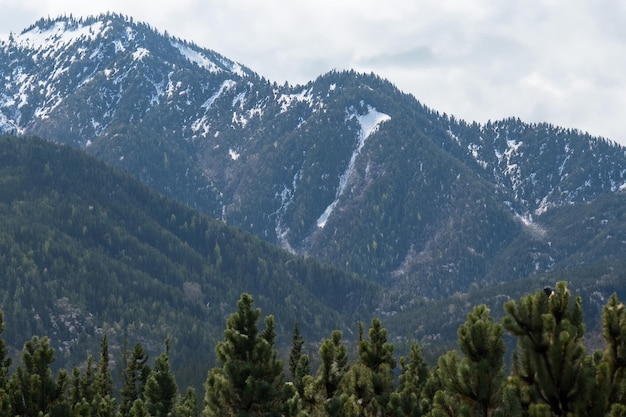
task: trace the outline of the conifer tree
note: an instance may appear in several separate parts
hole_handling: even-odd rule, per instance
[[[311,369],[309,356],[305,354],[300,357],[295,370],[295,374],[293,383],[296,390],[300,396],[304,396],[305,381],[306,377],[310,376],[310,369]]]
[[[141,398],[137,398],[137,399],[133,401],[132,405],[128,412],[128,417],[152,417],[145,402]]]
[[[188,387],[184,395],[178,399],[175,406],[175,410],[174,415],[177,417],[196,417],[198,416],[196,391],[192,388]]]
[[[340,382],[348,368],[348,359],[345,345],[341,342],[342,334],[339,330],[334,330],[331,334],[331,338],[322,342],[319,350],[319,354],[321,361],[320,367],[318,373],[318,378],[322,385],[325,391],[325,396],[328,400],[335,395]]]
[[[293,383],[297,393],[301,398],[304,394],[304,378],[310,374],[310,361],[308,355],[302,353],[302,347],[304,344],[304,339],[300,333],[297,321],[294,326],[292,337],[292,347],[289,360],[289,367]]]
[[[489,309],[484,305],[479,305],[469,314],[465,323],[458,328],[458,344],[464,357],[460,358],[456,351],[451,351],[439,358],[438,365],[438,372],[444,389],[437,393],[434,399],[433,415],[440,415],[464,413],[474,416],[492,416],[499,404],[501,384],[504,378],[503,358],[505,349],[502,325],[493,322]]]
[[[85,399],[90,404],[93,400],[95,389],[95,383],[94,366],[93,361],[94,359],[92,354],[88,354],[87,363],[86,363],[84,375],[80,379],[80,393],[81,397]]]
[[[67,373],[63,370],[59,371],[55,382],[50,367],[54,360],[54,351],[49,345],[49,339],[45,337],[41,338],[33,336],[30,341],[26,342],[22,354],[22,365],[18,367],[15,373],[11,375],[8,385],[12,411],[16,415],[23,415],[36,416],[40,413],[44,415],[55,410],[67,409],[69,414],[69,404],[65,395],[68,382]]]
[[[169,341],[166,341],[166,351],[157,358],[146,382],[145,390],[144,394],[146,406],[151,416],[158,417],[166,417],[172,410],[175,403],[177,391],[177,387],[174,376],[171,370],[168,357],[169,347]]]
[[[527,409],[531,415],[542,415],[548,412],[555,416],[564,416],[573,414],[584,415],[589,402],[588,378],[589,364],[582,341],[584,330],[582,319],[582,302],[580,296],[572,303],[565,282],[558,282],[555,293],[547,294],[542,291],[522,298],[519,302],[511,301],[505,304],[506,315],[503,320],[504,328],[517,338],[518,342],[513,364],[513,376],[509,383],[515,389],[508,389],[506,393],[517,393],[519,396],[517,400],[523,409]]]
[[[301,412],[306,416],[322,417],[331,416],[338,416],[342,415],[339,387],[340,382],[348,369],[348,361],[346,348],[342,341],[342,334],[340,330],[335,330],[331,333],[331,337],[322,342],[318,352],[321,362],[315,376],[309,375],[304,376],[302,381],[303,387],[303,392],[301,396]]]
[[[133,404],[138,399],[143,399],[144,388],[151,368],[147,365],[148,357],[140,343],[136,344],[132,353],[129,358],[126,349],[124,351],[124,360],[125,368],[123,372],[123,384],[120,395],[120,405],[119,409],[120,413],[123,417],[128,415]]]
[[[406,357],[400,358],[400,373],[398,381],[398,388],[392,395],[390,400],[391,404],[392,414],[398,417],[417,417],[423,415],[423,410],[421,402],[423,389],[429,377],[429,370],[420,347],[414,342],[410,349],[408,361]]]
[[[81,376],[79,366],[75,366],[72,371],[72,375],[70,383],[69,394],[69,400],[72,407],[77,406],[81,402],[82,398],[80,387],[80,382]]]
[[[394,370],[397,362],[393,356],[393,345],[387,342],[387,330],[383,328],[381,322],[378,318],[374,318],[368,331],[368,340],[362,339],[362,325],[359,329],[360,339],[358,347],[359,356],[357,363],[350,367],[341,384],[342,400],[344,411],[347,415],[362,415],[381,416],[386,414],[390,396],[394,387]]]
[[[292,346],[290,354],[289,363],[289,367],[292,379],[295,379],[296,374],[296,370],[299,361],[302,355],[302,347],[304,343],[304,339],[300,333],[297,321],[294,325],[292,336]]]
[[[0,337],[0,415],[10,415],[10,399],[7,391],[8,375],[8,370],[11,364],[11,360],[8,356],[8,349],[4,340]],[[0,309],[0,336],[3,333],[4,329],[3,313]]]
[[[106,334],[101,341],[101,349],[94,381],[94,397],[92,401],[92,414],[102,417],[114,417],[116,406],[115,399],[113,396],[113,388],[111,372],[110,373],[109,364],[108,341]]]
[[[610,297],[608,302],[603,311],[603,334],[606,344],[602,360],[603,366],[599,369],[602,374],[602,391],[606,396],[606,403],[605,410],[613,413],[617,413],[621,410],[626,411],[626,309],[615,293]]]
[[[253,296],[243,293],[237,304],[239,310],[228,318],[223,341],[219,342],[216,349],[217,357],[222,366],[209,371],[205,385],[205,393],[203,414],[207,417],[220,416],[248,416],[252,415],[277,416],[281,414],[282,406],[282,386],[283,382],[282,363],[278,359],[274,348],[275,330],[273,316],[266,316],[265,321],[265,329],[260,336],[257,323],[261,313],[259,308],[253,309]]]
[[[109,366],[108,339],[105,334],[101,342],[101,349],[95,379],[95,392],[103,398],[112,395],[112,378]]]

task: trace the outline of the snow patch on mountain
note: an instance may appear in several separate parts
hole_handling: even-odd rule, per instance
[[[202,68],[203,68],[212,73],[216,74],[222,72],[222,69],[215,63],[199,51],[193,49],[187,45],[176,41],[171,41],[172,45],[177,48],[182,55],[191,62]]]
[[[207,112],[212,106],[215,101],[226,91],[235,87],[237,82],[229,79],[224,81],[213,95],[210,96],[200,107],[205,110],[205,114],[199,119],[192,123],[191,129],[194,133],[193,139],[199,136],[205,136],[209,133],[210,129],[210,117]],[[173,96],[173,89],[168,89]]]
[[[365,144],[366,140],[374,133],[378,130],[379,126],[384,122],[390,120],[390,116],[386,114],[379,112],[374,108],[368,105],[366,113],[360,116],[354,108],[347,110],[346,121],[356,119],[360,126],[360,130],[358,134],[358,143],[357,147],[353,152],[351,156],[350,161],[346,170],[341,176],[339,182],[339,186],[336,192],[335,200],[329,205],[318,219],[316,223],[319,228],[324,228],[329,217],[336,207],[340,198],[344,193],[351,177],[353,175],[356,160]]]
[[[65,49],[79,40],[93,40],[106,31],[103,31],[104,22],[100,21],[95,22],[89,25],[70,25],[64,21],[59,21],[47,28],[42,28],[38,26],[33,27],[32,29],[14,37],[16,44],[19,48],[46,52],[40,58],[47,58],[54,52]],[[40,57],[36,54],[32,57],[35,61]]]
[[[199,67],[205,69],[211,73],[216,74],[224,72],[224,67],[233,74],[241,77],[245,77],[246,73],[241,65],[218,56],[216,59],[221,66],[213,60],[208,57],[202,51],[195,49],[188,45],[177,41],[172,40],[171,44],[188,60]]]
[[[271,213],[271,216],[276,216],[276,220],[275,231],[279,245],[283,248],[291,253],[295,254],[296,252],[289,242],[288,237],[290,229],[284,225],[283,218],[289,207],[292,203],[297,190],[297,184],[301,181],[303,169],[297,171],[292,180],[291,189],[288,185],[284,185],[282,190],[279,196],[281,201],[280,207],[275,212]]]
[[[224,81],[220,86],[216,92],[203,103],[201,107],[205,109],[210,109],[212,105],[223,93],[225,91],[235,87],[237,82],[229,79]]]
[[[300,102],[308,103],[311,108],[313,105],[313,97],[310,89],[304,89],[300,92],[295,94],[283,94],[278,98],[278,102],[281,107],[281,113],[287,112],[291,106],[295,103]]]
[[[137,61],[141,61],[144,58],[150,55],[150,52],[145,48],[140,47],[132,54],[133,60]]]
[[[240,155],[240,154],[231,148],[230,147],[229,152],[228,150],[229,155],[233,161],[237,161],[239,159]]]

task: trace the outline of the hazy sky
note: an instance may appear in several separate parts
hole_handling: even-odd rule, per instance
[[[175,0],[0,0],[0,34],[17,33],[40,18],[65,14],[83,17],[109,11],[129,15],[158,29],[216,51],[279,83],[305,83],[330,70],[354,69],[361,72],[373,72],[387,79],[431,108],[468,121],[484,122],[514,116],[528,122],[548,122],[565,127],[576,128],[626,145],[626,0],[428,0],[377,0]]]

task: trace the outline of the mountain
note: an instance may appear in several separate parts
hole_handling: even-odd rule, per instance
[[[170,338],[172,362],[183,376],[200,384],[214,361],[214,347],[222,337],[226,317],[233,312],[241,292],[251,293],[264,314],[273,314],[276,320],[277,344],[282,349],[291,344],[291,330],[296,322],[309,342],[329,335],[332,329],[353,330],[355,321],[371,317],[382,289],[372,282],[289,253],[157,193],[130,176],[119,172],[80,151],[42,140],[0,136],[0,249],[0,309],[4,314],[5,330],[2,337],[15,352],[33,335],[50,336],[58,367],[86,360],[86,351],[97,352],[102,335],[106,334],[116,361],[121,357],[120,351],[126,343],[141,343],[153,359],[163,351],[166,338]]]
[[[22,135],[36,135],[83,150],[127,172],[162,193],[218,219],[252,233],[295,254],[309,256],[359,274],[385,286],[391,294],[379,308],[390,314],[410,306],[416,298],[437,299],[489,285],[622,259],[626,243],[619,207],[623,207],[626,176],[626,149],[608,140],[548,124],[528,124],[514,118],[482,124],[463,121],[430,109],[377,75],[332,71],[302,86],[278,85],[228,58],[119,15],[111,14],[81,19],[64,17],[42,20],[0,42],[0,131]]]

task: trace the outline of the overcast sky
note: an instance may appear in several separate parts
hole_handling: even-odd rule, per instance
[[[305,83],[330,70],[354,69],[361,72],[373,72],[387,79],[431,108],[468,121],[484,122],[514,116],[528,122],[547,122],[588,132],[626,145],[626,1],[622,0],[413,0],[191,0],[0,0],[0,34],[17,33],[40,18],[72,13],[75,17],[94,15],[108,11],[129,15],[158,29],[216,51],[279,83]]]

